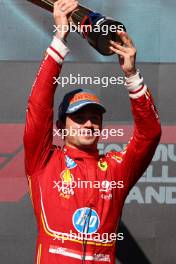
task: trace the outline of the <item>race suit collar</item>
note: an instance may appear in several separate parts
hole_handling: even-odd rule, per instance
[[[98,149],[97,150],[89,151],[85,151],[78,149],[68,146],[63,145],[65,146],[63,148],[64,154],[65,154],[72,158],[77,159],[83,159],[87,158],[96,159],[98,160],[99,156]]]

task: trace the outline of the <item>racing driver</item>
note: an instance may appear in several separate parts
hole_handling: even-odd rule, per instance
[[[115,264],[115,248],[116,240],[112,234],[116,234],[124,202],[130,190],[142,175],[151,161],[161,136],[161,128],[157,112],[150,92],[135,65],[136,50],[128,34],[124,32],[117,32],[122,41],[123,46],[116,42],[110,41],[110,49],[118,55],[121,68],[125,76],[125,88],[129,94],[134,121],[134,132],[127,146],[120,152],[113,151],[100,156],[97,149],[98,136],[94,132],[102,129],[102,119],[105,108],[101,103],[98,97],[91,90],[83,89],[74,89],[65,95],[59,107],[58,113],[57,128],[70,130],[72,127],[85,133],[73,135],[69,134],[64,137],[64,144],[63,148],[53,145],[53,112],[54,96],[57,84],[53,78],[58,78],[65,57],[69,51],[65,40],[69,31],[65,29],[68,24],[68,18],[71,12],[78,7],[78,2],[74,0],[60,0],[55,2],[53,13],[56,27],[60,27],[46,51],[45,56],[35,79],[28,102],[24,135],[25,163],[25,170],[29,184],[30,193],[38,225],[38,234],[36,248],[35,264],[79,264],[77,263]],[[99,188],[92,187],[90,184],[83,188],[76,185],[78,181],[102,183]],[[121,188],[114,188],[116,182],[121,183]],[[108,234],[105,240],[103,234]]]

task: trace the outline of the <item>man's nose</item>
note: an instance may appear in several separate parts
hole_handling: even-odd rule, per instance
[[[91,120],[89,119],[88,118],[84,124],[85,127],[92,127],[92,125],[93,125]]]

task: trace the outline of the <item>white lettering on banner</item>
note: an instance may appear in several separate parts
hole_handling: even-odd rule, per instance
[[[143,176],[139,181],[139,182],[143,182],[148,183],[146,182],[155,183],[176,183],[176,178],[175,176],[171,176],[171,173],[169,173],[169,165],[162,165],[160,166],[161,172],[161,176],[154,176],[156,175],[154,171],[156,164],[155,163],[155,167],[152,163],[152,165],[149,165],[147,169],[143,175]]]
[[[116,151],[118,152],[122,151],[123,147],[123,145],[117,144],[109,144],[105,146],[105,144],[103,143],[99,143],[98,146],[99,151],[100,155],[102,155],[108,152],[112,151]]]
[[[176,185],[173,183],[176,183],[176,144],[159,144],[153,157],[152,161],[143,175],[139,180],[137,184],[133,187],[128,196],[125,202],[127,204],[134,202],[141,204],[150,204],[154,203],[163,204],[176,204]],[[106,145],[103,143],[99,143],[98,147],[101,154],[106,153],[110,151],[115,151],[120,152],[127,144],[123,144],[111,143]],[[153,185],[149,187],[149,183]]]
[[[166,162],[170,160],[171,161],[176,161],[176,145],[174,144],[159,144],[153,157],[152,161],[154,162],[159,161]],[[113,143],[105,145],[104,143],[100,143],[99,142],[98,147],[100,154],[102,154],[106,153],[110,151],[120,151],[128,144],[121,144]]]
[[[165,161],[171,160],[172,161],[176,161],[176,154],[174,154],[174,148],[176,153],[176,148],[175,150],[176,145],[174,144],[170,144],[166,145],[164,144],[160,144],[157,148],[157,152],[156,150],[155,154],[153,158],[153,161],[158,161],[160,160],[164,162]]]
[[[154,187],[148,186],[146,187],[144,191],[141,191],[139,187],[138,186],[134,186],[136,187],[133,187],[126,199],[125,203],[128,204],[132,202],[136,202],[140,204],[153,204],[151,203],[156,202],[159,204],[175,204],[176,202],[176,186],[160,186],[158,191]]]

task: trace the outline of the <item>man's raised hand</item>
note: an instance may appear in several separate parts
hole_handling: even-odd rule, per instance
[[[78,6],[78,2],[75,0],[59,0],[54,3],[54,8],[53,13],[55,24],[57,31],[57,32],[56,36],[63,39],[66,39],[66,37],[69,31],[69,28],[68,15],[74,11]]]
[[[129,77],[136,74],[136,64],[135,66],[136,60],[136,55],[137,51],[131,39],[127,33],[123,31],[118,31],[117,33],[121,40],[122,40],[123,46],[116,42],[112,41],[110,41],[110,49],[115,52],[118,56],[119,57],[119,61],[121,68],[124,73],[126,77]]]

